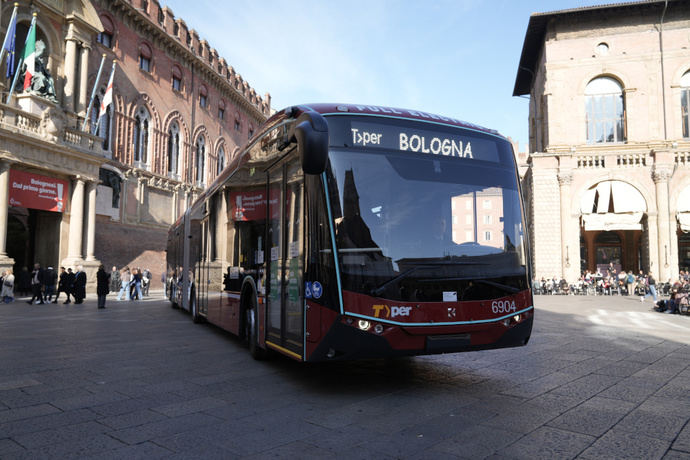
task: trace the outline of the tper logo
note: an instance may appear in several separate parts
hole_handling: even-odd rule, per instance
[[[398,306],[378,305],[373,305],[372,308],[374,312],[374,316],[377,318],[387,318],[391,317],[394,318],[400,316],[409,316],[412,308],[411,306]]]

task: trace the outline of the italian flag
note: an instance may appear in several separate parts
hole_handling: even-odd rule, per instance
[[[23,90],[28,90],[31,86],[32,77],[35,73],[35,56],[36,52],[35,48],[36,38],[36,31],[35,24],[33,20],[27,36],[24,51],[23,60],[26,66],[26,70],[24,80]]]
[[[113,65],[105,93],[101,102],[99,113],[99,118],[107,113],[107,107],[112,103],[113,81],[114,74],[115,68],[114,62]]]

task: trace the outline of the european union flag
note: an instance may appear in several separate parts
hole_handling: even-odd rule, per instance
[[[4,44],[4,48],[7,52],[7,59],[6,78],[10,78],[14,74],[15,68],[15,54],[16,32],[16,27],[17,21],[16,14],[14,14],[8,28],[7,37]]]

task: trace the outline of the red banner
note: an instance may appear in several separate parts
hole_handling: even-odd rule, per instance
[[[10,182],[9,205],[19,207],[59,212],[63,212],[65,207],[68,185],[67,181],[51,177],[45,176],[14,170],[10,170]]]
[[[265,220],[266,216],[266,195],[265,191],[255,191],[251,192],[230,192],[230,201],[232,209],[232,218],[236,221],[244,221]],[[279,218],[279,209],[277,205],[280,194],[279,190],[273,189],[271,192],[270,206],[271,204],[272,214],[271,218],[275,219]]]

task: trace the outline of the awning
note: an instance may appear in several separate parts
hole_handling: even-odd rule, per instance
[[[690,232],[690,187],[685,187],[687,188],[683,189],[679,196],[677,204],[677,218],[681,228],[682,232]]]
[[[610,213],[605,214],[583,214],[584,226],[586,231],[600,231],[623,230],[642,230],[641,220],[644,213],[630,213],[626,214]]]
[[[645,200],[641,193],[633,186],[622,181],[602,181],[589,189],[581,196],[581,210],[586,231],[608,230],[642,230],[641,219],[647,209]]]

